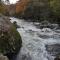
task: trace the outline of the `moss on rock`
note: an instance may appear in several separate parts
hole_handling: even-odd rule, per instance
[[[19,51],[22,45],[22,40],[20,35],[17,31],[16,29],[11,22],[7,19],[5,18],[4,20],[4,17],[0,17],[0,53],[1,53],[5,55],[11,53],[17,54]]]

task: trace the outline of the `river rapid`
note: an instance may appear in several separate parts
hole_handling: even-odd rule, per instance
[[[20,34],[22,38],[22,47],[18,55],[17,56],[16,60],[54,60],[55,56],[52,56],[51,53],[50,55],[46,49],[46,45],[56,44],[60,44],[60,33],[55,32],[58,31],[60,32],[59,28],[58,30],[54,30],[49,28],[45,28],[41,29],[36,27],[35,24],[40,24],[36,22],[35,23],[31,22],[28,22],[22,19],[18,19],[13,17],[10,18],[12,23],[15,21],[17,22],[17,25],[21,28],[17,28],[17,29]]]

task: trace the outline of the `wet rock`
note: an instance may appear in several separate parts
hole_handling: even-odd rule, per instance
[[[44,28],[40,31],[48,33],[54,32],[49,28]]]
[[[15,22],[14,20],[13,24],[16,28],[20,28],[17,24],[16,20]]]
[[[58,29],[59,25],[58,27],[58,24],[51,24],[51,29]]]
[[[0,53],[2,53],[4,55],[9,55],[9,53],[12,57],[12,54],[17,54],[19,51],[22,45],[22,40],[20,35],[17,31],[15,27],[13,25],[8,19],[3,16],[1,17],[0,18]]]
[[[46,49],[48,52],[50,54],[54,56],[58,56],[56,55],[60,54],[60,44],[54,44],[50,45],[46,45]]]
[[[36,27],[41,29],[46,28],[54,29],[58,29],[59,27],[59,25],[57,24],[53,24],[46,20],[43,21],[39,23],[34,23],[34,24]]]
[[[43,28],[42,30],[41,28],[41,33],[39,34],[38,32],[38,35],[39,37],[44,39],[53,38],[54,37],[53,34],[54,31],[49,28]]]
[[[55,33],[60,33],[60,29],[57,29],[53,31],[57,32]]]
[[[51,36],[45,35],[39,35],[40,38],[46,39],[51,38]]]
[[[40,25],[40,28],[50,28],[51,27],[51,23],[49,23],[49,22],[45,20],[46,21],[42,21]]]

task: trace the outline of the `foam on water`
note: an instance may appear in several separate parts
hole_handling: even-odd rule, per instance
[[[55,44],[55,43],[59,43],[60,42],[60,38],[58,38],[59,35],[55,32],[52,30],[48,28],[38,29],[38,28],[36,28],[36,26],[32,22],[26,22],[27,21],[21,20],[21,19],[17,19],[17,18],[11,18],[11,22],[14,22],[15,21],[17,22],[18,25],[21,27],[17,29],[20,34],[22,38],[22,42],[23,42],[22,45],[23,45],[18,55],[17,55],[17,59],[16,60],[54,60],[54,57],[49,55],[46,50],[46,47],[45,46],[46,44]],[[46,36],[45,38],[42,37]],[[56,35],[56,36],[53,35]],[[57,36],[57,37],[56,37]],[[54,37],[55,37],[55,38]],[[57,40],[58,40],[58,41]]]

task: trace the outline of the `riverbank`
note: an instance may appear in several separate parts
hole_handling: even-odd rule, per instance
[[[15,55],[15,54],[17,55],[22,45],[22,40],[20,35],[16,29],[10,21],[9,17],[7,17],[0,14],[0,52],[4,58],[4,56],[7,56],[10,59],[13,58],[13,55]],[[12,55],[12,54],[14,54]],[[2,60],[0,59],[0,60]]]

